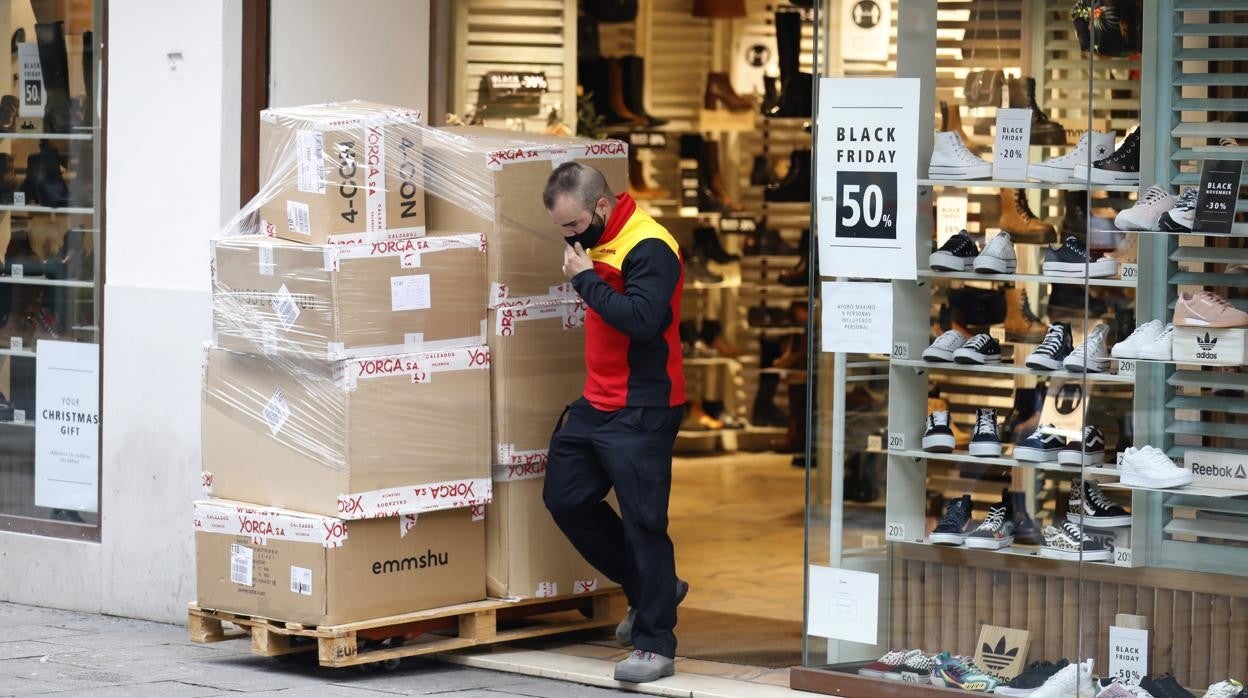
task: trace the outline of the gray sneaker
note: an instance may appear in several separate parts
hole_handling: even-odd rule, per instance
[[[661,678],[674,675],[675,671],[673,659],[649,652],[636,650],[629,657],[617,663],[614,674],[614,679],[621,682],[640,683],[652,682]]]
[[[632,634],[636,616],[634,609],[630,606],[627,610],[625,618],[618,624],[615,635],[618,643],[623,647],[627,647],[632,646]],[[679,606],[687,594],[689,589],[689,584],[683,580],[677,579],[676,598],[676,604]]]

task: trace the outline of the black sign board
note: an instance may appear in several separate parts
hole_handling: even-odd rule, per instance
[[[719,230],[723,233],[751,233],[756,231],[757,227],[757,221],[752,215],[746,212],[736,212],[724,214],[719,220]]]
[[[490,99],[502,99],[532,96],[540,96],[548,91],[548,83],[545,74],[540,72],[506,71],[494,71],[486,73],[485,79]]]
[[[1193,231],[1220,234],[1230,234],[1234,221],[1243,165],[1243,160],[1203,160],[1202,166]]]
[[[633,131],[628,136],[628,141],[630,146],[636,149],[663,149],[667,147],[667,134],[662,132],[652,131]]]
[[[698,197],[700,182],[700,173],[698,168],[681,168],[681,202],[683,207],[687,207],[698,208]]]

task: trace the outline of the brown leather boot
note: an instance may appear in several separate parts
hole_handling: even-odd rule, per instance
[[[632,156],[634,150],[630,149],[629,170],[629,181],[628,190],[631,197],[637,200],[665,199],[670,197],[670,192],[666,189],[650,186],[645,177],[642,166],[639,160]]]
[[[1047,325],[1034,314],[1028,301],[1027,290],[1015,287],[1006,290],[1007,312],[1005,322],[1006,340],[1015,342],[1038,343],[1043,339],[1047,331]]]
[[[721,202],[723,208],[733,211],[743,210],[741,206],[731,198],[727,191],[720,166],[718,147],[718,142],[710,139],[705,139],[702,154],[702,170],[705,174],[706,181],[710,192],[715,199]]]
[[[1048,244],[1056,240],[1056,231],[1054,226],[1036,217],[1029,207],[1024,190],[1008,189],[1003,188],[1000,192],[1001,215],[999,221],[999,227],[1004,231],[1010,233],[1015,242],[1034,244]]]
[[[607,97],[609,106],[620,118],[637,126],[647,126],[649,121],[633,113],[625,103],[624,92],[624,76],[620,61],[616,59],[606,59],[607,73]]]
[[[747,111],[752,110],[756,107],[753,101],[737,94],[733,88],[728,74],[721,72],[710,72],[707,76],[706,88],[704,94],[704,109],[711,110],[716,108],[717,103],[731,111]]]
[[[976,153],[985,153],[990,151],[989,147],[980,141],[973,139],[965,132],[960,114],[960,106],[955,103],[942,102],[940,103],[942,119],[942,131],[952,131],[957,133],[967,148]]]

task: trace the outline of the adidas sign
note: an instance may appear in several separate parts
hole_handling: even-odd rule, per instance
[[[1239,454],[1191,450],[1184,455],[1185,465],[1192,473],[1195,485],[1221,489],[1248,491],[1248,456]]]
[[[1173,357],[1175,361],[1197,363],[1208,365],[1239,365],[1245,363],[1245,331],[1241,329],[1203,329],[1176,327],[1173,343]]]

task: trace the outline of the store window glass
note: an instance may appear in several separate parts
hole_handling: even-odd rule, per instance
[[[1034,0],[909,0],[821,3],[811,31],[828,37],[815,96],[815,231],[820,289],[812,307],[812,439],[808,481],[805,667],[793,672],[793,687],[830,694],[895,696],[894,682],[908,682],[914,696],[943,687],[1018,696],[1047,685],[1043,695],[1240,695],[1248,675],[1248,454],[1244,334],[1248,329],[1245,161],[1248,147],[1248,13],[1240,3]],[[825,78],[892,79],[868,90]],[[839,127],[855,109],[861,129]],[[897,122],[896,137],[878,130]]]
[[[10,37],[8,88],[0,90],[0,242],[4,248],[0,282],[0,529],[78,538],[98,538],[100,389],[99,223],[100,121],[101,7],[90,0],[11,0],[0,3],[0,36]]]

